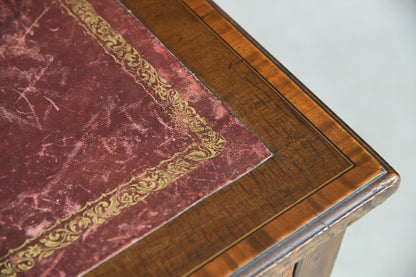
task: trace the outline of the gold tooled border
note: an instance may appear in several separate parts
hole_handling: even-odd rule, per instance
[[[156,167],[146,169],[143,174],[131,178],[129,182],[120,185],[110,192],[102,194],[98,199],[87,203],[80,210],[73,212],[67,217],[57,221],[52,227],[44,230],[37,236],[27,240],[19,247],[8,251],[8,254],[0,259],[0,270],[1,276],[16,276],[18,272],[23,272],[32,269],[36,264],[77,240],[88,230],[95,229],[104,223],[108,219],[118,215],[125,209],[135,205],[153,193],[166,187],[176,180],[200,166],[204,161],[214,158],[225,148],[226,141],[223,137],[213,130],[181,96],[179,92],[171,87],[157,72],[153,66],[141,57],[140,53],[129,44],[120,34],[115,31],[105,19],[99,16],[87,0],[57,0],[61,6],[68,14],[76,19],[78,23],[114,60],[128,74],[152,97],[153,101],[163,108],[169,115],[173,117],[186,135],[193,137],[195,142],[191,144],[183,151],[177,153],[170,158],[161,162]]]

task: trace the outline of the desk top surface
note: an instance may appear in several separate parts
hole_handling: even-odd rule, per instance
[[[220,98],[237,117],[265,143],[274,156],[250,173],[202,202],[98,269],[96,273],[127,268],[143,270],[150,273],[189,274],[226,274],[250,267],[250,262],[256,257],[260,261],[259,255],[274,245],[279,245],[281,254],[295,249],[296,241],[301,244],[302,232],[298,230],[307,224],[315,231],[305,232],[304,242],[326,228],[337,229],[336,224],[346,217],[354,218],[352,210],[371,201],[379,203],[396,190],[398,183],[398,176],[390,166],[386,163],[299,81],[210,1],[197,0],[193,1],[127,1],[122,1],[168,49],[216,95]],[[317,220],[324,222],[313,227]],[[357,209],[357,214],[366,213]]]
[[[169,50],[189,70],[250,130],[258,137],[271,152],[272,156],[248,173],[198,203],[88,273],[87,276],[121,276],[209,275],[217,276],[238,272],[257,273],[267,266],[267,253],[273,252],[277,258],[298,250],[313,239],[317,241],[327,233],[341,231],[352,221],[357,219],[369,209],[387,198],[398,186],[399,178],[392,168],[386,163],[299,81],[218,8],[213,2],[202,0],[123,0],[122,2]]]

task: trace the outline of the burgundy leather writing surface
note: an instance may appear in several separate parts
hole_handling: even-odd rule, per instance
[[[0,245],[0,276],[11,276],[22,274],[29,276],[57,276],[76,275],[86,271],[131,244],[202,199],[250,170],[270,156],[265,146],[235,118],[217,98],[213,95],[152,36],[139,21],[132,16],[116,1],[46,0],[42,1],[1,1],[0,6]]]

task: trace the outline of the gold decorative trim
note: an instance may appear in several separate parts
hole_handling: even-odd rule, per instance
[[[223,151],[226,143],[225,139],[211,128],[204,119],[199,116],[194,108],[190,106],[188,102],[183,100],[179,92],[171,87],[157,72],[151,64],[142,58],[139,52],[135,49],[100,16],[96,12],[89,2],[85,0],[57,0],[63,9],[79,23],[97,42],[114,60],[128,74],[152,97],[153,101],[162,107],[176,122],[183,130],[185,134],[193,138],[195,142],[188,146],[185,151],[177,153],[170,158],[161,162],[156,167],[147,169],[139,176],[132,177],[130,181],[120,185],[110,192],[102,194],[98,199],[87,203],[83,208],[58,221],[51,227],[42,231],[38,236],[27,240],[18,248],[9,250],[8,254],[0,259],[0,270],[1,276],[8,277],[17,276],[17,273],[27,271],[33,268],[35,264],[52,255],[58,250],[64,248],[80,238],[88,230],[95,229],[111,218],[118,215],[125,209],[133,206],[140,202],[154,192],[161,190],[198,167],[205,161],[213,158]]]

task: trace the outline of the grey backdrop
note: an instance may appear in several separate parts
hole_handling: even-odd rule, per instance
[[[398,192],[384,203],[348,229],[332,275],[334,277],[382,277],[386,276],[403,277],[416,277],[416,203],[414,199],[416,195],[414,160],[416,156],[416,80],[416,0],[366,0],[334,1],[324,0],[306,1],[294,0],[290,1],[272,0],[215,0],[221,7],[331,108],[393,166],[402,176],[401,186]]]

